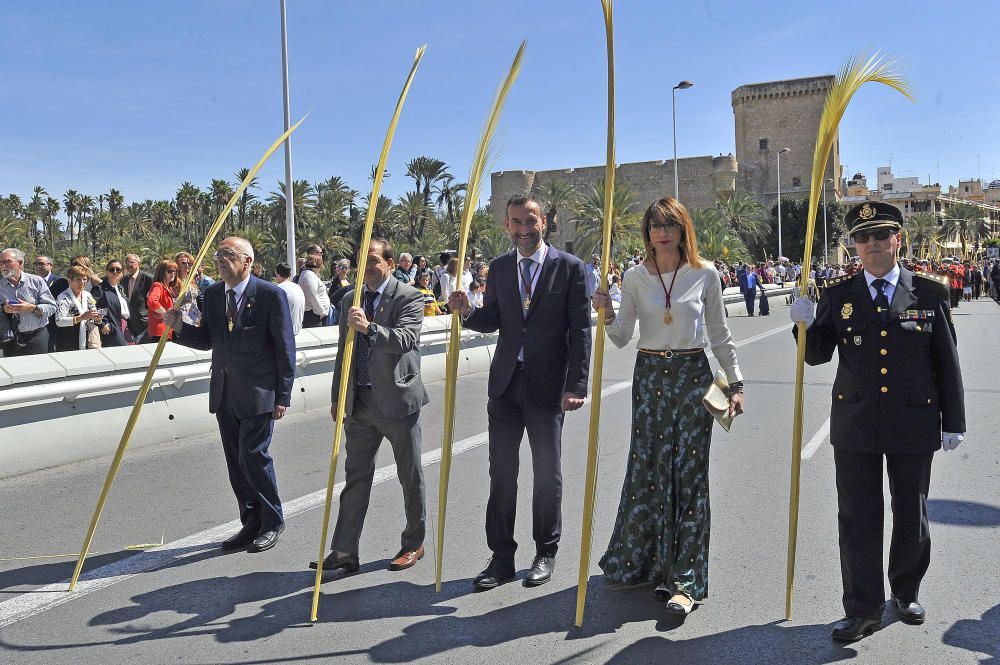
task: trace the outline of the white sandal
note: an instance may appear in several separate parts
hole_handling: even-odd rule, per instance
[[[675,614],[686,615],[690,614],[694,607],[695,603],[692,598],[681,592],[676,592],[667,604],[667,610]]]

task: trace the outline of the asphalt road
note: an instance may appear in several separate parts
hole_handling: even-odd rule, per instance
[[[485,372],[459,382],[456,433],[457,451],[452,467],[442,592],[434,592],[433,541],[436,525],[443,385],[429,385],[432,402],[423,412],[430,555],[409,571],[387,572],[403,523],[401,496],[385,445],[363,538],[360,573],[325,581],[316,625],[308,622],[314,574],[305,567],[317,555],[332,428],[325,413],[291,414],[278,425],[272,450],[289,520],[279,545],[267,553],[220,555],[213,544],[232,533],[236,511],[216,436],[204,436],[130,452],[110,497],[79,589],[66,594],[73,558],[0,561],[0,663],[301,663],[333,661],[339,663],[825,663],[847,660],[863,663],[1000,663],[1000,560],[998,556],[1000,453],[990,421],[998,395],[996,350],[1000,307],[985,299],[956,311],[966,389],[969,434],[959,451],[937,455],[929,507],[934,543],[932,562],[921,596],[929,615],[923,627],[903,624],[887,609],[882,631],[856,645],[840,646],[829,639],[830,627],[841,615],[832,452],[823,436],[835,366],[807,368],[801,512],[793,621],[783,621],[794,352],[785,307],[775,303],[770,318],[730,318],[747,384],[747,409],[730,434],[716,428],[712,450],[712,531],[709,600],[683,621],[666,613],[647,587],[619,591],[605,584],[596,565],[612,529],[627,449],[634,345],[620,351],[609,344],[605,368],[598,501],[585,626],[573,628],[589,406],[567,417],[563,443],[564,533],[554,581],[530,590],[515,582],[489,592],[472,593],[471,579],[489,558],[483,528],[487,490]],[[110,459],[105,458],[3,480],[0,484],[0,558],[62,554],[78,550]],[[523,445],[517,564],[524,570],[531,563],[529,453]],[[162,541],[167,545],[144,553],[125,547]]]

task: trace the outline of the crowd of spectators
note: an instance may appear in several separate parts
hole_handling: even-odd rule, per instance
[[[36,255],[29,271],[25,269],[25,254],[14,247],[0,252],[0,306],[0,355],[11,356],[157,342],[166,331],[162,316],[177,303],[185,323],[198,326],[204,289],[214,282],[201,265],[178,304],[179,289],[194,267],[194,257],[186,251],[161,260],[146,273],[137,254],[107,261],[101,275],[87,256],[74,256],[63,277],[54,274],[52,257]],[[276,264],[272,278],[287,294],[295,334],[302,328],[337,325],[343,297],[353,286],[354,272],[350,260],[340,258],[326,270],[322,247],[309,244],[298,261],[296,275],[287,263]],[[391,277],[419,289],[424,296],[424,316],[448,314],[447,299],[460,281],[474,307],[482,306],[487,286],[488,260],[460,259],[447,251],[440,254],[433,265],[428,257],[401,253]],[[748,312],[753,312],[755,301],[763,314],[767,312],[765,285],[781,285],[801,279],[802,264],[783,260],[748,263],[715,261],[723,289],[738,288],[747,302]],[[946,257],[938,261],[909,262],[909,269],[935,272],[950,279],[953,306],[987,295],[1000,301],[1000,259],[979,263]],[[831,280],[862,270],[858,257],[845,264],[816,263],[809,272],[810,292],[815,296]],[[609,296],[620,302],[622,282],[628,269],[643,262],[639,254],[622,257],[621,263],[612,260],[608,267]],[[587,291],[591,295],[599,284],[603,259],[595,253],[586,268]],[[253,264],[255,275],[265,278],[259,264]]]

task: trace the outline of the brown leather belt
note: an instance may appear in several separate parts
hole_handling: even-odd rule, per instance
[[[685,349],[677,349],[655,350],[638,348],[638,352],[658,356],[669,359],[676,355],[692,355],[705,352],[703,348]]]

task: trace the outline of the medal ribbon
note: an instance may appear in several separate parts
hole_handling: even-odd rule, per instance
[[[656,265],[657,275],[665,295],[665,305],[668,314],[671,308],[671,296],[677,274],[683,262],[680,262],[674,271],[669,290],[666,286],[658,267]],[[654,260],[654,266],[655,264],[655,258]]]

